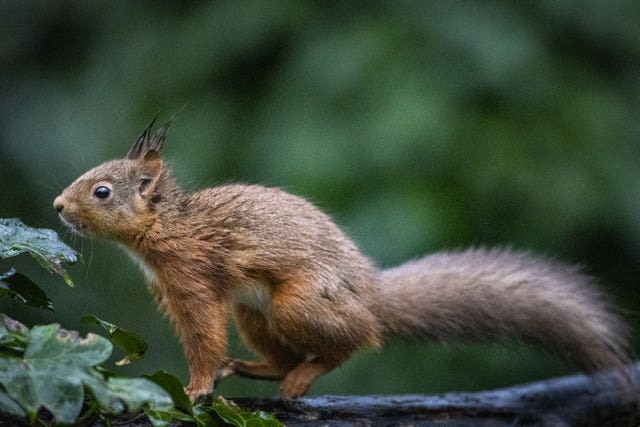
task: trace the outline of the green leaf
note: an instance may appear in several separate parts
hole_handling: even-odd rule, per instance
[[[128,409],[132,412],[137,412],[146,406],[156,410],[168,410],[173,408],[173,402],[169,394],[163,388],[151,381],[144,378],[130,378],[112,377],[107,382],[108,386],[113,393],[120,396],[126,403]]]
[[[27,347],[24,354],[25,359],[44,367],[53,365],[58,366],[68,365],[77,368],[93,366],[103,362],[111,355],[112,345],[103,337],[90,333],[84,338],[80,338],[77,332],[64,330],[57,324],[43,326],[36,326],[31,330]]]
[[[125,409],[132,413],[137,412],[144,408],[148,408],[158,411],[167,411],[173,409],[173,402],[170,396],[163,388],[151,381],[144,378],[130,378],[114,377],[110,378],[106,381],[101,380],[100,376],[93,375],[93,379],[87,379],[86,383],[89,389],[100,405],[108,414],[117,414],[122,413]]]
[[[22,253],[28,253],[40,263],[43,267],[49,271],[57,274],[62,277],[67,285],[73,286],[73,283],[68,273],[62,266],[63,263],[75,263],[77,260],[77,255],[75,251],[60,240],[56,232],[49,229],[38,229],[26,226],[23,222],[16,218],[4,219],[0,218],[0,258],[7,258],[16,256]]]
[[[179,379],[176,377],[163,370],[160,370],[151,375],[144,375],[144,377],[152,381],[162,387],[166,391],[168,392],[172,399],[176,408],[177,409],[187,414],[192,414],[193,412],[191,401],[185,393],[182,385]]]
[[[0,390],[0,411],[1,413],[13,415],[21,418],[26,416],[25,411],[12,399],[7,395],[4,391]]]
[[[209,406],[205,406],[204,404],[199,404],[193,407],[193,419],[198,427],[214,427],[220,424],[211,414],[212,410]]]
[[[87,389],[98,403],[103,412],[110,414],[118,414],[124,411],[126,407],[123,401],[112,395],[107,385],[108,378],[107,380],[97,369],[86,369],[83,376],[83,381]]]
[[[51,301],[43,291],[33,282],[27,277],[18,273],[13,268],[8,272],[0,276],[0,291],[6,292],[12,300],[21,302],[27,305],[37,308],[42,308],[53,312],[53,305]]]
[[[236,406],[227,404],[223,399],[217,398],[212,404],[210,408],[222,419],[231,425],[240,427],[249,426],[282,427],[282,425],[275,417],[263,411],[248,412],[243,410]]]
[[[54,416],[57,423],[72,423],[81,411],[84,397],[83,384],[86,377],[86,368],[105,361],[111,353],[112,345],[107,339],[89,333],[86,338],[80,338],[76,332],[66,331],[56,324],[44,326],[36,326],[30,330],[23,358],[11,357],[0,357],[0,382],[10,397],[34,420],[40,407],[46,407]]]
[[[172,421],[184,421],[193,423],[195,420],[193,416],[180,411],[175,409],[169,410],[156,410],[147,408],[144,411],[147,416],[154,427],[164,427],[172,424]]]
[[[120,366],[125,365],[136,361],[143,357],[148,347],[147,343],[137,334],[122,328],[112,323],[108,322],[93,315],[86,315],[81,318],[82,324],[96,324],[105,329],[111,342],[121,349],[128,353],[126,357],[115,363]]]
[[[0,346],[5,348],[22,354],[25,350],[28,339],[29,329],[21,323],[12,319],[5,315],[0,313]]]

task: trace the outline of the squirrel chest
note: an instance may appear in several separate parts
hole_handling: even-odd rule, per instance
[[[259,312],[263,315],[267,315],[271,301],[271,295],[269,285],[257,280],[247,280],[236,285],[230,292],[230,303],[244,306]],[[148,287],[154,294],[158,294],[162,298],[166,284],[160,280],[161,275],[157,273],[156,269],[137,253],[124,245],[119,245],[138,267],[143,274]]]

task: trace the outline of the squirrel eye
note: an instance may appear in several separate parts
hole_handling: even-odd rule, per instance
[[[111,193],[110,189],[104,186],[100,186],[94,190],[94,196],[100,199],[104,199],[108,197]]]

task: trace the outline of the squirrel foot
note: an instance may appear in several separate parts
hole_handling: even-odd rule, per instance
[[[193,404],[198,398],[206,396],[212,392],[212,388],[210,387],[195,386],[190,383],[190,384],[183,388],[184,392],[189,398]]]
[[[300,397],[306,394],[312,382],[321,375],[333,369],[333,365],[326,364],[321,359],[317,358],[312,360],[300,363],[291,371],[287,374],[281,384],[280,388],[281,396],[285,399],[291,399]]]
[[[286,371],[284,371],[267,363],[245,361],[236,359],[229,359],[226,365],[225,365],[216,372],[215,383],[221,379],[225,378],[231,375],[238,375],[247,378],[270,380],[280,380],[285,377]]]

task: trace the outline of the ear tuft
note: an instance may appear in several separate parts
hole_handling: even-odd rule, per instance
[[[132,160],[143,158],[147,159],[151,153],[155,152],[158,158],[160,154],[161,154],[167,132],[173,121],[176,117],[178,113],[182,111],[188,104],[184,104],[180,109],[170,117],[168,121],[151,136],[151,130],[159,115],[158,113],[138,138],[127,154],[125,158]]]
[[[163,146],[166,136],[166,134],[172,122],[173,117],[165,124],[161,127],[152,135],[152,128],[158,117],[158,115],[156,115],[147,127],[138,137],[136,141],[127,153],[126,158],[132,160],[134,160],[147,157],[147,154],[154,152],[159,155],[162,151]]]
[[[154,135],[149,144],[149,150],[157,151],[157,153],[161,153],[166,136],[166,134],[171,124],[171,120],[170,120],[156,131]]]
[[[136,141],[129,151],[126,156],[127,159],[134,160],[140,158],[147,150],[149,146],[150,141],[151,129],[153,126],[159,115],[158,113],[152,120],[147,127],[138,137]]]

